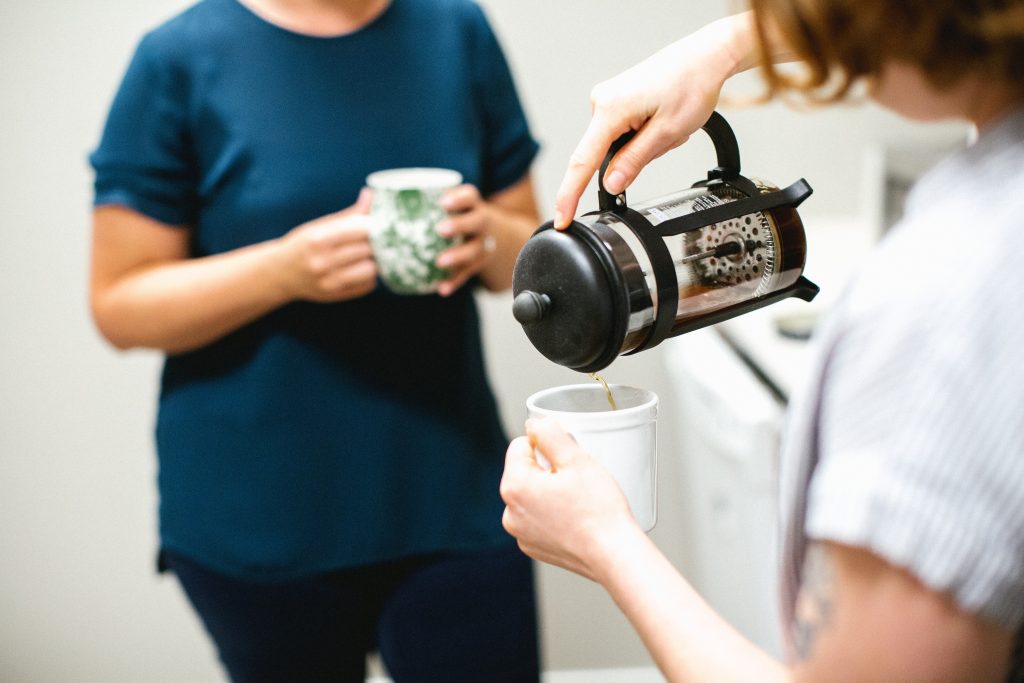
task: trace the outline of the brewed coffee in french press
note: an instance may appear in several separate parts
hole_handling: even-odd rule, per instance
[[[741,175],[737,140],[725,119],[715,111],[703,128],[714,144],[718,163],[704,179],[685,189],[651,201],[628,206],[625,194],[612,195],[604,189],[603,176],[612,157],[635,133],[627,133],[613,143],[598,174],[599,210],[580,216],[564,231],[555,230],[551,221],[541,226],[524,246],[515,265],[513,277],[513,313],[535,347],[552,362],[590,374],[606,367],[619,355],[636,353],[659,345],[664,339],[723,321],[789,297],[812,301],[819,288],[802,275],[806,254],[806,237],[796,207],[813,192],[803,178],[783,189]]]

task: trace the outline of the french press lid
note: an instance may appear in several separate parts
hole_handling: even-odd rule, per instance
[[[540,227],[524,247],[517,260],[515,275],[517,281],[530,283],[530,289],[517,290],[513,303],[513,316],[522,324],[531,343],[549,359],[561,365],[586,372],[606,367],[618,354],[625,331],[629,313],[625,293],[626,288],[621,272],[611,260],[610,251],[594,231],[574,222],[564,231],[555,230],[550,221]]]

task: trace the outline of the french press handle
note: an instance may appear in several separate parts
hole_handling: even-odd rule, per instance
[[[740,169],[740,158],[737,140],[727,121],[714,110],[708,120],[702,127],[714,144],[717,158],[717,166],[708,172],[708,178],[729,181],[741,178]],[[608,166],[615,154],[636,135],[637,131],[629,130],[613,142],[601,166],[598,177],[598,187],[599,209],[603,211],[620,211],[626,208],[625,192],[614,196],[605,189],[603,181]]]

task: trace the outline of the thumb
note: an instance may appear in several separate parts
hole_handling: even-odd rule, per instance
[[[369,188],[364,186],[360,191],[355,203],[348,207],[338,212],[336,216],[341,217],[353,215],[363,215],[368,214],[371,208],[373,193]]]
[[[369,213],[372,203],[373,193],[369,188],[365,186],[361,188],[358,198],[352,208],[356,213],[365,214]]]
[[[571,465],[575,460],[579,451],[579,446],[573,436],[567,432],[555,421],[549,418],[532,418],[526,422],[526,431],[531,443],[550,464],[553,471]]]
[[[541,469],[535,458],[534,448],[526,437],[521,436],[512,440],[509,445],[506,452],[505,467],[503,479],[513,476],[522,476],[523,471]]]

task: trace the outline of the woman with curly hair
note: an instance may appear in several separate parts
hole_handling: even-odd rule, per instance
[[[781,489],[783,534],[782,603],[788,660],[780,663],[744,639],[711,609],[636,525],[615,482],[554,423],[537,419],[508,449],[501,493],[507,505],[503,523],[529,555],[588,576],[606,588],[639,632],[663,672],[671,681],[1024,681],[1020,644],[1024,615],[1024,413],[1024,271],[1016,264],[1024,204],[1013,188],[1024,187],[1024,3],[1019,0],[752,0],[750,11],[716,21],[593,90],[593,119],[571,159],[556,201],[557,227],[570,223],[582,192],[614,139],[631,129],[638,133],[611,161],[603,182],[612,194],[623,191],[646,163],[683,142],[708,119],[729,76],[760,65],[768,98],[793,95],[826,104],[862,91],[884,106],[915,120],[962,119],[977,127],[977,141],[933,167],[912,190],[902,221],[887,234],[815,333],[816,353],[807,386],[791,406],[783,442]],[[893,287],[891,274],[913,261],[916,277]],[[553,464],[550,470],[537,466],[536,451]]]

